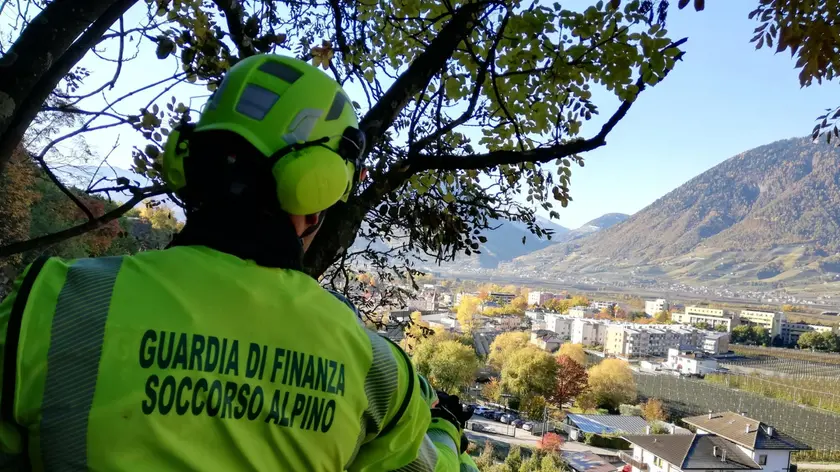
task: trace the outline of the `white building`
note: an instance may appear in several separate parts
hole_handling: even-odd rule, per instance
[[[571,330],[573,318],[564,315],[552,314],[545,314],[545,329],[546,329],[555,333],[562,339],[567,340],[571,338]]]
[[[716,329],[719,326],[724,326],[727,332],[731,332],[733,326],[733,322],[737,324],[737,319],[736,315],[725,313],[724,310],[704,307],[688,306],[683,314],[675,312],[670,315],[673,322],[685,325],[694,325],[704,323]]]
[[[654,316],[664,311],[668,311],[670,307],[669,302],[664,299],[657,299],[655,300],[651,300],[645,301],[645,313],[649,316]]]
[[[604,345],[606,337],[607,325],[598,321],[579,318],[575,318],[572,323],[570,338],[572,343],[587,345]]]
[[[590,308],[594,310],[610,309],[617,305],[617,303],[613,301],[594,301],[590,303]]]
[[[543,350],[551,352],[556,351],[562,343],[563,341],[557,334],[551,331],[543,329],[531,331],[530,342]]]
[[[741,324],[757,325],[763,327],[769,331],[771,337],[781,335],[782,329],[782,325],[785,321],[784,313],[780,312],[771,312],[751,310],[741,310],[739,318]]]
[[[555,294],[549,292],[539,291],[531,291],[528,295],[528,305],[531,306],[535,305],[540,306],[549,300],[556,298]]]
[[[731,412],[684,418],[684,422],[696,428],[696,434],[630,435],[624,437],[633,447],[632,455],[620,452],[620,458],[631,466],[633,472],[659,472],[712,471],[729,472],[751,470],[770,472],[787,472],[790,468],[790,453],[811,448],[777,431],[773,427]]]
[[[702,343],[699,345],[705,353],[712,355],[724,354],[729,352],[729,347],[730,337],[729,333],[714,333],[708,332],[703,335]]]
[[[784,344],[796,344],[801,335],[807,332],[816,332],[820,333],[827,332],[833,332],[834,328],[830,326],[816,325],[799,322],[795,322],[782,321],[780,336]]]
[[[671,369],[685,375],[704,375],[711,372],[715,372],[718,368],[718,363],[716,359],[707,357],[700,352],[682,350],[675,348],[670,348],[668,351],[668,357],[666,362],[666,366]]]
[[[649,354],[650,330],[646,329],[634,329],[627,326],[617,325],[609,325],[607,329],[606,339],[604,345],[604,353],[621,357],[626,358],[647,357]]]
[[[580,306],[576,306],[569,309],[568,311],[568,315],[575,318],[588,318],[589,311],[587,307]]]

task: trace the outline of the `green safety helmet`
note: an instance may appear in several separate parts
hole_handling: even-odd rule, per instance
[[[207,131],[229,131],[241,136],[268,160],[276,185],[276,193],[281,208],[289,214],[305,215],[318,213],[341,201],[346,201],[356,184],[363,176],[364,133],[359,130],[358,118],[351,102],[340,85],[319,69],[303,61],[273,54],[260,54],[243,59],[231,68],[207,104],[194,128],[187,134],[183,128],[174,130],[167,139],[162,158],[162,175],[167,184],[177,192],[188,184],[184,170],[184,158],[189,155],[188,135],[196,137]],[[191,160],[202,156],[190,156]]]

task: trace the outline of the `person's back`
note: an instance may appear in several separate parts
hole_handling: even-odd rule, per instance
[[[164,158],[164,175],[190,208],[186,227],[169,249],[121,257],[76,260],[38,259],[0,307],[0,333],[3,343],[3,379],[0,409],[0,470],[14,459],[35,470],[143,471],[148,470],[458,470],[462,419],[456,398],[448,408],[431,408],[407,357],[397,346],[365,328],[347,302],[325,290],[301,270],[301,254],[318,230],[325,209],[353,188],[337,179],[338,190],[314,184],[318,175],[340,176],[348,153],[340,147],[336,163],[319,148],[332,149],[326,139],[291,149],[319,146],[314,158],[298,154],[283,170],[264,173],[259,155],[242,157],[256,138],[227,134],[232,130],[251,136],[236,123],[246,122],[240,115],[216,125],[212,118],[205,121],[206,133],[190,151],[200,150],[202,161],[185,154],[173,159],[172,148],[184,149],[177,137]],[[253,81],[280,88],[269,76],[297,81],[292,72],[308,71],[307,65],[275,56],[264,56],[238,67],[241,88],[232,106],[249,120],[267,98],[246,94]],[[319,174],[298,166],[302,159],[321,159]],[[228,94],[211,101],[210,110],[231,108]],[[301,182],[318,187],[314,194],[294,187]],[[333,121],[339,114],[322,98]],[[352,132],[355,115],[345,115]],[[308,201],[294,200],[301,195],[313,197]],[[238,86],[235,78],[223,90]]]

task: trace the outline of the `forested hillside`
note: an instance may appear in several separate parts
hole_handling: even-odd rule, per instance
[[[59,190],[24,152],[16,151],[0,178],[0,246],[10,243],[53,233],[85,221],[85,214]],[[104,227],[48,247],[42,250],[19,254],[0,260],[0,296],[12,278],[27,264],[42,254],[67,258],[131,254],[142,250],[163,248],[182,224],[174,218],[172,211],[162,206],[152,207],[141,205],[120,218],[107,223]],[[116,207],[117,203],[95,195],[88,195],[75,188],[70,190],[97,216]]]

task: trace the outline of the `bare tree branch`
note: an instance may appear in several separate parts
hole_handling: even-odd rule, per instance
[[[7,100],[18,101],[10,119],[0,119],[0,172],[21,139],[26,129],[34,118],[41,106],[58,83],[101,37],[137,0],[89,0],[85,2],[74,1],[70,2],[63,1],[50,3],[23,32],[7,54],[11,58],[0,73],[0,90],[8,96]],[[43,54],[44,58],[30,57],[34,54]],[[64,24],[65,28],[55,28],[56,23]],[[59,21],[59,15],[69,16]],[[50,44],[53,37],[56,44]]]
[[[6,257],[41,247],[54,244],[99,228],[123,215],[143,200],[164,194],[167,191],[159,186],[154,190],[144,194],[137,194],[125,203],[117,208],[106,213],[99,217],[73,227],[54,233],[24,241],[17,242],[0,247],[0,258]]]

